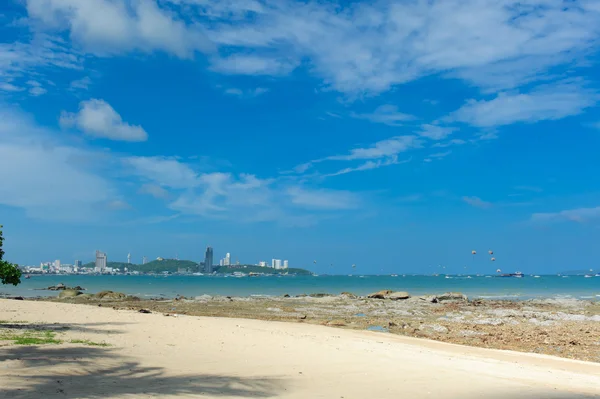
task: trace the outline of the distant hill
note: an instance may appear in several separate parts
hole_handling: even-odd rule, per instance
[[[241,265],[234,267],[226,267],[224,266],[216,267],[216,272],[222,274],[230,274],[235,272],[252,273],[275,274],[283,274],[285,273],[301,275],[308,275],[313,274],[309,271],[304,269],[297,268],[281,269],[275,269],[268,267],[263,267],[251,265]]]

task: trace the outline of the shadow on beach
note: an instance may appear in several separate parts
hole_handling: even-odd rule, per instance
[[[16,322],[8,323],[2,322],[0,325],[0,329],[19,330],[50,331],[56,332],[67,331],[75,331],[84,333],[99,334],[116,334],[123,333],[123,330],[114,328],[110,329],[105,328],[108,326],[115,326],[116,327],[130,324],[131,323],[117,322],[98,322],[81,324],[77,323],[22,323]]]
[[[194,395],[212,397],[256,397],[260,398],[277,397],[285,390],[282,379],[266,378],[245,378],[236,376],[199,374],[169,375],[166,370],[160,367],[146,367],[119,354],[117,349],[107,348],[52,346],[11,346],[0,349],[0,363],[4,369],[0,389],[2,398],[33,398],[50,397],[73,398],[111,398],[127,396],[160,396]]]

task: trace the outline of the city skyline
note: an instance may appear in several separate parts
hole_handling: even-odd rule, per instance
[[[470,263],[470,251],[495,249],[496,266],[481,257],[472,265],[483,273],[497,268],[545,273],[571,268],[598,268],[594,247],[600,239],[600,190],[596,183],[600,162],[596,152],[600,138],[600,10],[593,0],[465,1],[340,2],[296,1],[258,2],[232,2],[95,0],[105,12],[97,12],[83,1],[0,1],[0,60],[0,159],[9,166],[0,170],[0,221],[4,226],[6,258],[18,264],[37,264],[42,259],[88,259],[97,248],[120,259],[131,252],[133,262],[165,256],[202,261],[206,245],[229,250],[233,260],[266,261],[286,257],[292,266],[346,268],[353,264],[372,273],[426,272],[440,264],[460,268]],[[148,24],[164,27],[148,31]]]

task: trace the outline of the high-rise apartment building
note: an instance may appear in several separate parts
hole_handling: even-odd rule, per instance
[[[209,274],[213,273],[213,248],[209,246],[208,246],[205,253],[205,264],[204,269],[205,273]]]
[[[82,264],[82,261],[78,260],[75,260],[74,266],[77,268],[81,268]]]
[[[277,269],[281,269],[281,260],[279,259],[272,259],[272,268]]]
[[[224,266],[230,266],[231,264],[231,255],[230,253],[226,253],[226,255],[224,259]]]
[[[259,261],[259,266],[261,267],[265,267],[267,266],[267,262],[263,261]]]
[[[288,260],[284,260],[283,263],[283,269],[288,269],[289,265]]]
[[[96,252],[95,265],[95,272],[101,273],[105,271],[107,264],[107,254],[97,250]]]
[[[131,264],[131,255],[132,254],[128,253],[127,258],[127,263],[130,264]]]

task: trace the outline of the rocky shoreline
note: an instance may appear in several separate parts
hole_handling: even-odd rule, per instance
[[[200,296],[193,298],[178,297],[174,299],[143,299],[109,291],[93,294],[83,294],[80,290],[61,290],[59,297],[41,298],[36,300],[68,302],[135,310],[146,313],[157,312],[173,317],[196,316],[230,317],[317,324],[334,327],[377,331],[473,346],[544,354],[600,363],[600,302],[565,299],[552,299],[519,301],[497,300],[470,300],[462,293],[446,293],[428,296],[412,297],[408,293],[385,290],[365,296],[358,296],[348,292],[337,295],[321,293],[308,295],[273,297]]]

